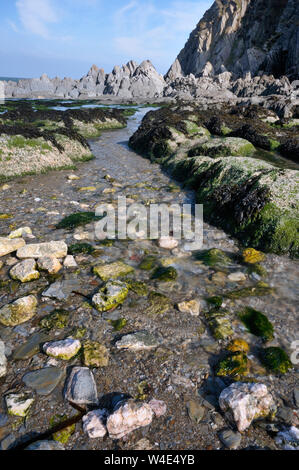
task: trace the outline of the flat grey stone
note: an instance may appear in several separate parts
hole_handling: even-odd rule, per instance
[[[61,451],[65,450],[64,446],[59,442],[53,441],[49,441],[45,440],[43,441],[38,441],[28,446],[25,450],[38,451]]]
[[[23,380],[26,386],[35,390],[38,395],[49,395],[56,387],[64,375],[64,371],[56,367],[49,367],[30,372],[24,375]]]
[[[294,399],[296,407],[299,408],[299,389],[298,387],[294,389]]]
[[[70,296],[74,290],[80,289],[80,285],[79,281],[75,280],[64,280],[62,281],[58,281],[54,283],[47,289],[42,293],[43,297],[56,298],[54,299],[61,300],[67,300]]]
[[[74,367],[67,381],[65,392],[65,398],[69,401],[73,403],[86,405],[89,404],[98,404],[98,398],[96,385],[93,374],[89,368],[85,367]]]
[[[30,358],[36,354],[40,351],[40,345],[48,340],[49,336],[42,332],[39,332],[34,334],[24,343],[15,350],[12,357],[15,360],[26,360]]]

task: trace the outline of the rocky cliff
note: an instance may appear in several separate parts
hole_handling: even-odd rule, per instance
[[[196,76],[207,76],[229,71],[239,77],[249,72],[253,75],[264,74],[273,74],[276,78],[286,75],[293,80],[299,78],[299,0],[216,0],[198,24],[166,76],[167,81],[172,81],[178,77],[185,76],[192,74]]]

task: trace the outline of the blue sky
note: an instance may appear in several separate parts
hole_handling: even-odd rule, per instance
[[[132,59],[138,62],[148,58],[152,61],[160,73],[165,73],[185,43],[189,35],[204,13],[213,4],[212,0],[109,0],[0,0],[1,25],[0,30],[0,76],[23,77],[39,76],[44,72],[51,76],[70,76],[78,78],[84,75],[93,63],[104,68],[106,72],[110,72],[115,64],[122,65]]]

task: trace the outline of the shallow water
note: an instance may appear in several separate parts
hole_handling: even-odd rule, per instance
[[[43,301],[39,307],[40,316],[60,306],[71,311],[73,324],[86,327],[89,338],[101,341],[113,350],[112,343],[115,333],[105,319],[127,318],[128,324],[121,334],[144,329],[156,333],[162,338],[163,346],[155,353],[147,352],[113,351],[109,369],[94,371],[99,393],[122,392],[135,396],[137,384],[147,380],[155,397],[166,401],[168,409],[167,418],[155,421],[150,431],[139,431],[123,444],[123,448],[133,448],[137,441],[145,436],[154,444],[166,449],[220,447],[213,412],[201,425],[192,425],[185,411],[186,400],[197,397],[197,393],[223,346],[214,340],[208,329],[203,333],[198,333],[204,316],[194,317],[174,309],[158,318],[151,318],[145,315],[146,299],[134,298],[113,312],[101,316],[87,310],[78,296],[72,296],[67,302]],[[1,193],[0,212],[11,213],[13,217],[7,221],[0,220],[0,233],[4,235],[10,231],[9,225],[31,227],[37,241],[65,239],[69,245],[77,242],[74,235],[92,236],[92,226],[70,231],[56,230],[55,225],[65,216],[81,210],[93,210],[102,202],[116,203],[118,196],[126,196],[138,202],[179,203],[194,202],[194,192],[182,190],[173,191],[173,181],[155,164],[137,154],[128,147],[128,139],[138,127],[143,116],[148,112],[148,108],[139,110],[129,121],[126,129],[103,132],[101,137],[90,142],[95,159],[78,165],[76,172],[62,171],[19,179],[10,184],[10,189]],[[146,282],[150,288],[166,294],[174,304],[199,297],[205,309],[205,298],[228,291],[254,285],[258,278],[249,276],[245,266],[233,260],[227,268],[211,268],[199,263],[191,253],[185,251],[183,240],[172,253],[157,247],[156,241],[139,240],[135,241],[116,241],[113,247],[98,246],[102,251],[99,260],[87,255],[78,257],[81,272],[75,276],[82,284],[82,294],[89,296],[96,287],[97,281],[90,268],[99,261],[110,262],[120,259],[136,268],[135,278]],[[259,370],[260,364],[254,353],[256,347],[261,347],[261,340],[249,333],[238,319],[238,312],[247,305],[264,312],[275,327],[275,338],[269,345],[281,346],[291,354],[291,343],[298,338],[298,284],[299,262],[269,254],[263,264],[269,274],[264,280],[276,291],[268,296],[224,301],[229,310],[235,335],[249,341],[255,371]],[[40,430],[46,428],[51,412],[66,412],[66,405],[58,392],[48,397],[40,397],[27,424],[29,430]],[[169,263],[177,269],[178,277],[174,283],[160,283],[150,279],[150,273],[137,269],[140,262],[146,254],[154,254],[160,261],[169,259]],[[273,377],[256,371],[258,380],[268,385],[278,401],[290,399],[296,382],[296,374],[292,372],[283,377]],[[239,253],[241,246],[221,230],[204,223],[204,248],[219,248],[231,254]],[[99,440],[91,441],[80,431],[70,441],[69,448],[110,448],[109,440],[103,443]],[[7,346],[14,350],[32,330],[26,323],[21,333],[0,330]],[[31,368],[44,367],[47,358],[39,353],[33,361],[13,367],[11,381]],[[15,295],[0,294],[0,306],[32,288],[24,284]],[[254,444],[269,445],[272,441],[260,430],[254,430]],[[238,283],[228,281],[227,274],[240,271],[246,274],[246,282]],[[253,440],[250,436],[243,436],[243,447],[250,445]],[[77,181],[67,180],[71,172],[81,178]],[[103,177],[108,174],[115,179],[114,186]],[[95,187],[96,191],[78,191],[83,187]],[[184,378],[186,385],[177,385]],[[104,193],[105,188],[116,192]],[[40,415],[41,406],[45,413]]]

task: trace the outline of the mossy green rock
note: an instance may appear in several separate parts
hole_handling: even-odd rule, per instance
[[[142,261],[138,267],[138,268],[142,270],[149,271],[153,269],[157,266],[157,257],[150,255],[146,257],[142,260]]]
[[[158,267],[155,271],[152,276],[152,279],[157,280],[163,282],[172,282],[176,280],[178,275],[176,269],[172,267],[166,267],[168,268],[162,267]]]
[[[227,376],[235,380],[240,380],[249,373],[248,359],[246,354],[241,352],[234,352],[229,354],[226,358],[220,361],[216,369],[216,373],[218,376],[227,377]]]
[[[224,138],[215,138],[211,139],[204,143],[196,147],[189,152],[189,156],[201,155],[208,156],[216,158],[220,157],[233,156],[247,156],[252,155],[255,151],[255,147],[248,141],[244,139],[235,137],[226,137]]]
[[[102,265],[97,266],[93,268],[94,273],[98,275],[103,281],[107,281],[111,279],[116,279],[122,277],[124,277],[134,272],[134,268],[128,265],[127,265],[121,261],[118,261],[113,263]]]
[[[39,323],[41,327],[48,330],[54,329],[64,329],[68,324],[69,319],[69,315],[67,311],[60,309],[59,309],[41,319],[40,323]]]
[[[83,351],[84,365],[90,367],[96,368],[108,366],[109,360],[109,352],[107,348],[103,345],[97,342],[93,341],[86,341],[83,346]]]
[[[94,295],[92,301],[96,309],[100,312],[105,312],[117,307],[124,302],[128,295],[129,289],[127,284],[120,281],[116,280],[107,282],[105,286],[99,290],[98,294]]]
[[[219,296],[214,296],[206,299],[207,303],[212,306],[216,309],[222,308],[221,307],[223,303],[223,297]]]
[[[60,431],[53,433],[52,437],[54,441],[59,442],[64,445],[67,444],[70,438],[74,433],[76,429],[76,425],[74,424],[70,424],[72,425],[66,427]],[[63,423],[68,420],[68,419],[66,415],[56,415],[50,419],[50,426],[53,428],[58,425]]]
[[[136,281],[130,280],[126,282],[128,283],[129,289],[139,296],[147,296],[148,292],[148,288],[146,284],[145,283],[141,281]]]
[[[250,297],[260,297],[270,295],[274,293],[275,289],[270,287],[269,285],[261,281],[250,287],[246,287],[241,289],[228,292],[224,293],[224,297],[231,299],[236,299]]]
[[[210,329],[215,339],[219,340],[226,339],[232,336],[234,332],[229,318],[229,312],[225,310],[216,309],[209,312],[206,312],[205,316],[207,320]]]
[[[169,298],[162,294],[157,292],[151,292],[148,298],[149,300],[149,304],[147,308],[146,309],[146,314],[151,316],[161,315],[163,314],[171,308],[171,303],[169,299]]]
[[[92,254],[95,250],[95,248],[91,245],[87,243],[79,243],[69,246],[68,251],[68,252],[70,255],[81,254]]]
[[[269,347],[269,348],[262,350],[260,356],[262,364],[269,370],[275,373],[280,374],[284,374],[294,367],[288,356],[286,352],[282,349],[278,347]]]
[[[24,297],[17,300],[12,303],[7,305],[0,309],[0,324],[5,326],[12,327],[19,325],[26,322],[32,318],[36,314],[37,301],[36,297],[32,295]]]
[[[210,267],[225,267],[231,264],[231,260],[230,258],[226,253],[219,249],[215,248],[207,250],[206,250],[199,252],[196,253],[195,256],[197,260],[201,261],[206,265]]]
[[[249,331],[251,333],[262,338],[264,342],[273,340],[274,334],[274,327],[268,319],[264,314],[250,307],[246,307],[242,313],[240,314],[240,318]]]

